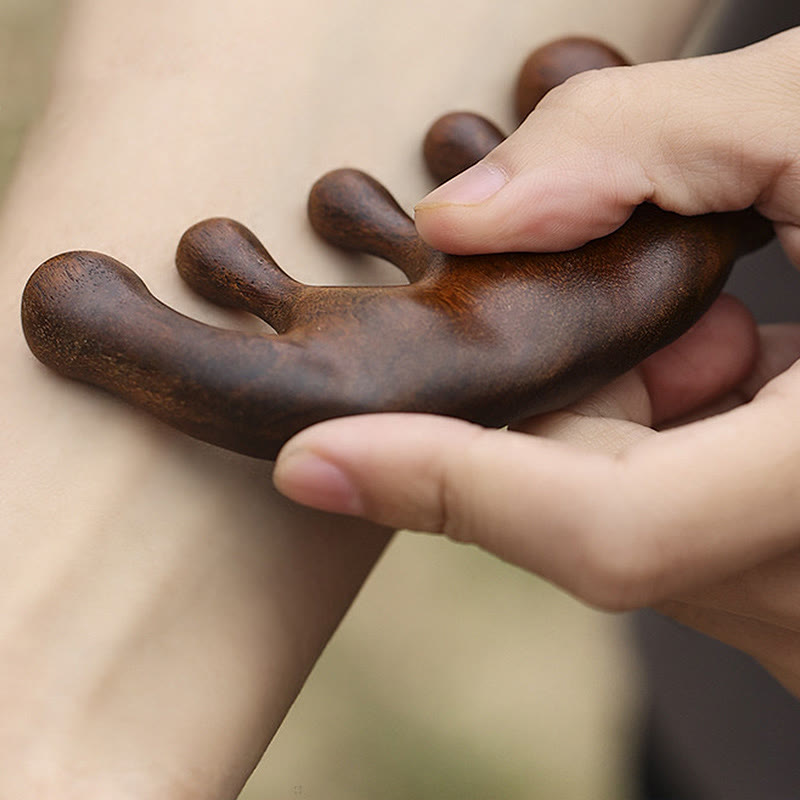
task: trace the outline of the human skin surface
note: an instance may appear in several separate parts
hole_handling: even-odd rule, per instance
[[[316,241],[303,220],[304,197],[315,177],[348,162],[381,176],[408,205],[429,188],[418,160],[418,140],[427,123],[449,107],[475,106],[503,121],[511,116],[504,89],[526,52],[545,39],[580,28],[611,38],[635,59],[668,57],[678,48],[701,3],[620,1],[611,8],[583,2],[498,4],[444,1],[381,5],[353,0],[306,0],[289,4],[186,2],[83,0],[71,3],[48,106],[30,138],[0,218],[4,314],[0,336],[3,434],[0,629],[0,798],[234,798],[261,755],[314,662],[389,539],[389,529],[301,510],[272,491],[268,465],[187,440],[99,393],[59,379],[38,365],[25,347],[18,321],[19,293],[34,266],[57,252],[78,248],[105,251],[136,268],[154,292],[171,305],[207,321],[252,330],[254,321],[210,307],[187,291],[174,272],[173,251],[183,230],[201,218],[222,214],[240,219],[259,233],[293,275],[307,282],[365,281],[363,273]],[[366,280],[384,280],[391,274],[369,265]]]
[[[800,611],[797,604],[798,544],[796,473],[800,450],[793,419],[797,401],[800,328],[794,324],[757,329],[744,308],[725,297],[683,338],[651,356],[632,372],[570,408],[521,423],[508,435],[431,417],[368,418],[326,423],[302,432],[280,455],[274,479],[290,496],[316,507],[344,510],[384,523],[444,532],[456,540],[470,542],[545,577],[592,604],[611,610],[652,606],[755,657],[796,696],[800,696]],[[417,229],[447,250],[570,247],[614,229],[644,200],[686,215],[753,206],[770,221],[789,259],[800,265],[799,27],[737,51],[713,56],[606,70],[581,76],[549,94],[519,130],[477,165],[418,204]],[[577,118],[588,120],[584,135],[567,139],[559,132]]]

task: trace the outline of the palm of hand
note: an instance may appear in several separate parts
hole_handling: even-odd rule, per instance
[[[781,421],[789,418],[800,390],[800,325],[766,326],[749,340],[752,323],[725,297],[696,329],[643,363],[641,367],[568,410],[528,421],[519,430],[589,448],[588,460],[598,453],[610,456],[616,490],[606,481],[592,490],[598,502],[598,525],[612,538],[611,551],[626,554],[615,575],[607,563],[600,564],[578,593],[606,607],[652,606],[679,621],[753,655],[793,693],[800,697],[800,613],[796,601],[796,587],[800,581],[800,555],[793,484],[793,438]],[[618,491],[633,500],[624,519],[604,520],[603,491]],[[669,508],[673,503],[683,507],[674,513],[682,524],[671,526]],[[672,466],[668,472],[660,471],[666,461]]]

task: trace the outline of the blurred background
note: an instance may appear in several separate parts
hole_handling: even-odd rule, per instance
[[[25,131],[46,98],[53,48],[57,40],[63,6],[62,0],[0,0],[0,192],[5,188]]]

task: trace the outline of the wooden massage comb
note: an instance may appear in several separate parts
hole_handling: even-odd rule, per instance
[[[494,427],[566,405],[624,372],[686,331],[706,310],[720,291],[735,257],[768,241],[772,226],[751,211],[686,218],[645,205],[617,232],[570,252],[554,254],[502,254],[456,257],[434,250],[418,237],[413,223],[381,184],[356,170],[339,170],[322,177],[311,190],[308,209],[313,228],[332,244],[386,258],[406,274],[409,284],[377,287],[305,286],[284,273],[250,231],[230,219],[211,219],[195,225],[182,236],[176,259],[179,273],[198,293],[219,304],[246,310],[264,319],[278,333],[249,334],[217,328],[188,318],[155,299],[134,272],[105,254],[72,251],[47,260],[30,278],[21,301],[25,338],[36,357],[61,374],[105,388],[191,436],[256,457],[274,458],[284,441],[305,427],[328,418],[365,412],[408,411],[451,415]],[[527,61],[516,89],[519,114],[525,116],[546,91],[578,70],[624,63],[616,53],[592,41],[568,38],[539,49]],[[425,154],[433,175],[445,180],[480,159],[504,138],[490,122],[471,114],[455,114],[438,121],[425,139]]]

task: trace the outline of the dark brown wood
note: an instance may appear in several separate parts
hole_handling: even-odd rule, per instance
[[[450,179],[478,161],[503,141],[506,137],[493,123],[481,116],[470,112],[451,112],[438,119],[430,128],[423,142],[423,155],[430,172],[440,183]]]
[[[515,87],[515,104],[518,120],[522,123],[549,91],[578,73],[610,67],[630,65],[624,56],[604,42],[586,37],[572,36],[554,40],[533,51],[521,67]],[[481,116],[471,112],[451,112],[438,119],[430,128],[423,142],[423,154],[432,176],[442,182],[448,180],[478,161],[503,141],[506,137],[495,124]]]
[[[412,221],[380,183],[357,170],[338,170],[319,179],[309,197],[309,217],[318,233],[333,244],[387,258],[404,272],[410,282],[388,287],[327,287],[301,284],[284,273],[252,233],[233,220],[213,219],[197,224],[183,235],[175,258],[181,275],[196,291],[215,302],[259,315],[279,333],[258,335],[224,330],[189,319],[156,300],[133,271],[106,255],[89,252],[65,253],[47,261],[31,276],[23,295],[22,322],[29,346],[40,360],[66,376],[101,386],[190,435],[247,454],[272,459],[285,440],[310,424],[332,417],[374,411],[414,411],[452,415],[495,427],[565,405],[617,376],[684,332],[715,299],[736,256],[767,241],[772,227],[752,211],[686,218],[643,205],[618,232],[569,253],[454,257],[432,249],[418,237]],[[461,134],[432,137],[448,144],[426,148],[433,171],[442,177],[481,158],[500,134],[487,135],[492,123],[463,118],[449,129]]]
[[[537,49],[530,55],[521,68],[515,91],[515,107],[519,119],[524,120],[548,91],[575,75],[585,71],[625,65],[629,63],[618,51],[603,42],[586,37],[572,36],[555,40]]]

